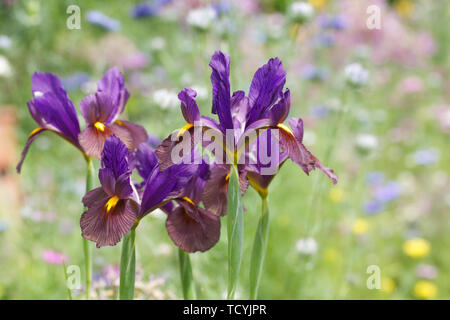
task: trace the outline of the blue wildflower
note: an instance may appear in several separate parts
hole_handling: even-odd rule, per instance
[[[64,87],[67,91],[70,91],[78,89],[81,87],[90,80],[90,75],[84,72],[77,72],[65,77],[61,78],[61,81]]]
[[[309,114],[318,119],[327,117],[329,114],[329,108],[325,105],[316,105],[309,108]]]
[[[384,210],[385,209],[385,205],[381,202],[375,200],[371,200],[366,202],[365,202],[363,206],[364,208],[364,212],[368,214],[375,214],[380,212]]]
[[[305,66],[302,70],[302,77],[307,80],[316,81],[321,81],[325,80],[328,76],[328,70],[325,68],[309,64]]]
[[[340,16],[321,16],[319,20],[320,26],[325,29],[332,29],[340,31],[341,30],[345,29],[347,26],[347,22],[344,17]]]
[[[379,185],[384,182],[385,178],[384,174],[382,172],[378,171],[371,171],[373,172],[368,172],[365,177],[366,181],[367,184],[371,186],[375,186]]]
[[[414,153],[414,160],[416,164],[425,166],[426,165],[430,165],[438,162],[440,157],[440,155],[438,151],[434,149],[430,148],[431,149],[425,149],[419,150]]]
[[[376,188],[374,194],[375,199],[383,203],[387,203],[392,201],[399,197],[401,192],[399,184],[396,182],[390,182]]]
[[[87,12],[86,17],[87,21],[88,21],[93,24],[97,25],[104,28],[105,29],[111,31],[119,31],[121,27],[121,25],[120,21],[114,19],[106,15],[99,11],[93,10],[95,11],[91,11]]]

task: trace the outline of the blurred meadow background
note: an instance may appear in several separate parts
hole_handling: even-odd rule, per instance
[[[15,173],[15,166],[28,135],[36,126],[25,103],[31,99],[31,76],[35,71],[50,72],[61,77],[66,90],[77,108],[82,98],[96,90],[96,84],[108,67],[117,66],[124,72],[131,97],[127,105],[125,118],[144,126],[149,133],[163,138],[184,124],[176,94],[185,87],[195,88],[202,114],[210,114],[211,93],[209,60],[213,52],[220,49],[231,56],[231,90],[248,89],[254,72],[271,57],[280,57],[287,72],[287,86],[291,92],[291,116],[301,116],[305,122],[305,144],[325,165],[334,169],[340,179],[336,187],[318,170],[307,177],[297,165],[287,162],[270,187],[269,201],[271,216],[268,248],[258,297],[265,299],[450,299],[449,213],[450,209],[450,118],[449,1],[377,0],[312,0],[294,4],[289,0],[185,0],[122,1],[52,0],[1,0],[0,9],[0,299],[68,299],[62,263],[84,267],[79,222],[85,185],[85,163],[77,150],[54,134],[44,134],[32,145],[21,174]],[[137,299],[177,299],[182,297],[178,270],[177,251],[166,232],[164,213],[155,213],[143,220],[137,234]],[[221,241],[211,251],[190,255],[200,299],[224,299],[226,290],[227,263],[226,224],[223,219]],[[120,250],[120,245],[93,250],[95,298],[117,299],[118,269]],[[260,209],[259,196],[250,188],[244,196],[246,245],[237,298],[248,299],[248,269],[251,247]],[[366,24],[370,4],[380,7],[381,28],[370,30]],[[70,5],[79,5],[81,29],[70,30],[65,23],[72,14],[65,12]],[[380,267],[381,289],[369,289],[367,268],[372,265]],[[82,289],[73,293],[75,299],[83,299]]]

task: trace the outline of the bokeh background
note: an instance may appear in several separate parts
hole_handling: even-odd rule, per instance
[[[231,90],[248,89],[254,72],[271,57],[280,57],[287,72],[287,86],[291,91],[291,116],[301,116],[306,123],[305,144],[326,165],[335,169],[341,179],[335,187],[320,171],[307,176],[294,164],[287,163],[271,185],[269,197],[271,220],[268,248],[260,290],[261,299],[450,299],[449,211],[450,207],[450,170],[449,32],[450,6],[447,0],[423,1],[401,0],[388,1],[312,0],[292,6],[292,1],[249,0],[187,1],[156,0],[142,3],[138,1],[1,0],[0,8],[0,299],[67,299],[67,292],[62,264],[84,266],[79,221],[84,191],[85,162],[77,150],[54,134],[43,134],[32,146],[20,176],[15,171],[15,166],[28,135],[36,126],[28,112],[26,102],[31,99],[31,75],[36,71],[51,72],[61,77],[65,87],[77,108],[81,99],[95,90],[97,82],[109,66],[118,66],[126,75],[126,85],[131,94],[124,117],[142,125],[153,135],[164,137],[183,124],[176,93],[187,86],[196,89],[202,114],[210,114],[211,96],[209,60],[213,52],[220,49],[231,56]],[[137,298],[158,299],[181,298],[176,248],[167,235],[163,214],[157,212],[145,218],[137,233]],[[223,227],[221,241],[209,252],[192,254],[193,271],[201,299],[223,299],[226,291],[226,231]],[[113,299],[117,297],[118,270],[120,246],[94,249],[94,286],[96,299]],[[260,202],[257,193],[250,189],[244,197],[245,209],[246,246],[237,298],[248,298],[248,268],[252,241],[258,219]],[[369,30],[366,25],[368,6],[373,4],[381,9],[381,30]],[[68,5],[79,5],[81,29],[70,30],[66,25]],[[382,288],[369,290],[367,268],[372,265],[379,266]],[[83,299],[82,289],[73,293],[76,299]]]

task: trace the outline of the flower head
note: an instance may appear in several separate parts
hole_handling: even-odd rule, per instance
[[[94,189],[86,194],[82,200],[87,209],[82,216],[80,222],[83,237],[89,240],[96,242],[98,247],[115,245],[120,241],[122,237],[130,231],[134,224],[139,210],[138,200],[138,196],[130,180],[131,170],[129,165],[131,154],[123,142],[115,136],[111,136],[106,139],[101,159],[101,168],[99,171],[99,179],[102,187]]]
[[[424,257],[428,255],[431,249],[431,245],[430,244],[427,240],[420,238],[413,238],[406,241],[403,246],[403,250],[405,254],[413,258],[420,258]]]
[[[35,72],[31,78],[33,99],[27,102],[30,113],[33,118],[38,125],[38,128],[34,129],[30,134],[23,150],[19,164],[17,166],[17,171],[20,173],[22,165],[31,143],[42,133],[46,131],[54,132],[72,144],[81,151],[84,152],[79,142],[78,137],[80,131],[80,127],[75,108],[72,102],[69,98],[58,77],[50,73],[45,73]]]
[[[125,87],[123,76],[116,67],[108,70],[102,79],[97,84],[98,88],[96,93],[88,96],[81,101],[80,108],[82,114],[86,122],[87,126],[79,135],[79,142],[88,156],[100,158],[106,138],[113,134],[122,140],[130,150],[134,150],[143,142],[147,140],[147,134],[144,128],[138,125],[125,121],[116,119],[124,111],[125,105],[129,97],[129,93]]]

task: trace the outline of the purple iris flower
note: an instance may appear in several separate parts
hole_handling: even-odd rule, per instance
[[[36,72],[32,77],[32,93],[34,98],[27,103],[30,113],[39,127],[32,131],[28,138],[17,167],[19,173],[31,143],[44,131],[51,131],[62,137],[80,150],[85,157],[90,156],[100,158],[106,138],[113,134],[121,139],[131,151],[135,150],[139,144],[147,140],[147,133],[143,127],[126,121],[116,120],[123,111],[130,94],[125,88],[122,74],[114,67],[107,71],[104,76],[98,83],[98,89],[96,93],[83,99],[79,105],[88,126],[81,132],[75,107],[69,98],[58,77],[52,74]]]
[[[31,78],[33,99],[27,102],[28,107],[31,115],[39,127],[33,130],[30,134],[21,155],[21,158],[17,166],[17,172],[20,173],[22,165],[31,143],[44,131],[50,131],[57,134],[72,144],[84,154],[84,151],[79,142],[78,137],[80,133],[80,127],[76,111],[72,102],[69,98],[58,77],[50,73],[45,73],[35,72]]]
[[[210,176],[209,166],[204,162],[197,164],[176,164],[161,172],[155,152],[148,144],[141,144],[136,152],[137,166],[138,172],[145,181],[145,185],[143,189],[141,207],[137,219],[140,220],[147,214],[158,208],[167,213],[166,227],[169,235],[173,242],[183,250],[187,252],[206,251],[216,244],[220,237],[220,218],[199,206],[202,201],[202,197],[206,182]]]
[[[86,13],[86,19],[91,23],[99,26],[107,30],[112,31],[119,31],[121,27],[120,21],[114,19],[108,16],[107,16],[101,12],[96,10],[93,10]]]
[[[130,150],[134,150],[143,142],[147,141],[147,134],[144,128],[138,125],[122,120],[117,120],[118,116],[124,111],[125,105],[129,97],[129,93],[125,87],[123,76],[116,67],[108,70],[102,79],[97,84],[98,88],[96,93],[88,96],[81,101],[80,108],[82,114],[86,122],[87,126],[79,135],[79,142],[88,156],[100,158],[106,138],[113,134],[120,138],[127,146]]]
[[[99,179],[102,187],[94,189],[86,194],[82,200],[87,209],[81,216],[80,224],[82,231],[82,236],[87,239],[96,242],[98,248],[104,246],[111,246],[117,244],[125,234],[129,232],[135,223],[139,209],[139,200],[138,195],[131,182],[131,169],[129,164],[129,160],[131,156],[130,152],[124,143],[117,137],[113,135],[106,139],[101,159],[101,168],[99,171]]]
[[[337,177],[332,170],[324,167],[306,148],[303,144],[303,121],[299,118],[293,118],[288,121],[292,130],[282,123],[287,119],[290,108],[290,94],[289,89],[283,90],[286,79],[286,73],[279,58],[271,59],[263,66],[256,71],[251,84],[248,96],[242,91],[230,92],[230,57],[217,50],[213,56],[209,64],[212,69],[211,79],[213,92],[212,113],[218,115],[219,121],[206,117],[201,116],[195,99],[197,93],[191,89],[184,89],[179,94],[182,114],[187,122],[185,126],[164,140],[160,147],[156,151],[162,171],[173,164],[171,157],[173,149],[180,143],[185,140],[186,132],[191,133],[191,141],[196,128],[201,128],[204,137],[206,131],[210,131],[214,134],[216,146],[222,147],[222,152],[214,153],[216,165],[211,168],[211,177],[205,190],[204,199],[205,207],[220,216],[226,214],[226,198],[230,164],[221,164],[219,160],[225,158],[236,165],[241,157],[245,158],[248,147],[247,139],[250,133],[258,133],[270,128],[279,130],[279,144],[288,157],[300,166],[307,174],[316,167],[323,171],[333,182],[337,183]],[[246,181],[245,166],[238,164],[241,178]],[[228,130],[232,130],[232,145],[230,145],[227,136]],[[241,183],[241,190],[245,188],[245,183]],[[195,147],[195,140],[191,148]]]

